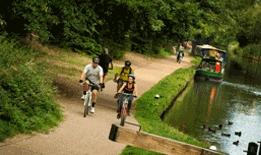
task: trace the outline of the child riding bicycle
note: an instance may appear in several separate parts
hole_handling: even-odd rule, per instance
[[[118,113],[117,118],[120,118],[120,113],[122,105],[123,99],[124,97],[128,97],[128,108],[127,110],[128,116],[131,108],[131,107],[133,99],[133,97],[136,97],[137,95],[137,87],[135,82],[135,78],[134,74],[129,74],[128,77],[128,81],[122,85],[122,87],[118,90],[117,94],[120,94],[117,101],[118,105],[117,111]],[[130,94],[131,95],[123,96],[125,95],[120,93]]]

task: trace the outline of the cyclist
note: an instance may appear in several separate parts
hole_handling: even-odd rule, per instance
[[[99,63],[99,59],[98,57],[94,57],[91,64],[86,65],[81,75],[81,77],[79,81],[81,84],[84,80],[88,80],[91,83],[95,85],[93,86],[92,87],[92,107],[90,111],[90,112],[94,113],[95,111],[95,106],[97,98],[98,92],[104,85],[103,82],[103,71],[102,67],[98,65]],[[86,95],[86,85],[83,85],[83,94],[82,99],[84,99],[84,95]]]
[[[128,116],[131,108],[131,107],[133,99],[133,96],[137,96],[137,87],[135,82],[135,78],[134,74],[129,74],[128,77],[128,81],[122,85],[122,86],[117,93],[118,94],[123,93],[121,92],[125,93],[130,94],[132,95],[128,96],[128,109],[128,111],[127,109]],[[121,94],[118,98],[117,102],[118,104],[117,112],[118,112],[117,118],[120,118],[120,113],[121,109],[122,99],[123,96]]]
[[[100,56],[99,54],[100,63],[99,61],[99,65],[103,68],[104,75],[103,73],[103,81],[105,81],[106,76],[108,72],[108,69],[113,69],[113,65],[111,56],[109,54],[108,48],[104,48],[104,50]],[[109,66],[110,64],[110,68]]]
[[[124,83],[125,82],[129,81],[128,80],[128,76],[129,74],[133,74],[134,73],[132,68],[131,65],[131,61],[127,60],[125,61],[125,65],[126,66],[122,67],[120,74],[116,74],[114,80],[116,83],[117,81],[117,93],[118,91],[122,86]]]
[[[180,63],[181,63],[182,60],[184,56],[184,48],[182,44],[183,43],[180,43],[178,52],[177,53],[177,62]]]

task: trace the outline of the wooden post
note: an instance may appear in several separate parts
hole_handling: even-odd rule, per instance
[[[211,150],[195,146],[181,142],[171,139],[151,134],[144,132],[135,131],[131,129],[121,127],[117,125],[113,124],[112,125],[109,138],[109,139],[116,142],[122,143],[136,147],[142,148],[148,150],[157,152],[165,154],[186,155],[219,155],[224,154],[224,153]]]
[[[250,142],[248,146],[248,148],[247,155],[257,155],[258,147],[258,145],[256,143],[252,142]]]

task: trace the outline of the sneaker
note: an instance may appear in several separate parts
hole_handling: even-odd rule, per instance
[[[84,100],[85,99],[85,95],[82,95],[81,100]]]
[[[92,106],[90,112],[93,113],[95,113],[95,108],[93,107]]]

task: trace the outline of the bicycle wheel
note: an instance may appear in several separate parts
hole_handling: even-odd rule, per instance
[[[89,108],[88,104],[90,99],[90,97],[91,96],[87,95],[84,101],[84,115],[82,116],[87,117],[85,116],[89,114]]]
[[[127,115],[127,107],[126,109],[125,104],[122,108],[121,113],[121,120],[120,125],[123,126],[124,126]]]

